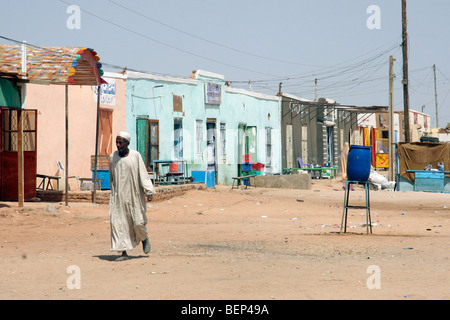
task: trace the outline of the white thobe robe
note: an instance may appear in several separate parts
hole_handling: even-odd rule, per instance
[[[147,222],[146,209],[146,195],[154,194],[155,190],[151,181],[140,153],[134,150],[129,150],[128,156],[124,157],[120,157],[118,151],[113,152],[110,156],[110,187],[111,189],[109,211],[111,230],[111,251],[124,251],[133,249],[143,240],[147,238],[148,234],[146,226]]]

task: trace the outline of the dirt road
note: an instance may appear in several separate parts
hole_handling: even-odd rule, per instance
[[[450,299],[449,253],[450,237],[450,196],[445,194],[410,192],[371,191],[371,203],[373,234],[366,236],[365,211],[354,209],[349,211],[347,234],[339,234],[344,193],[338,180],[313,180],[312,190],[263,189],[233,190],[229,187],[190,191],[183,195],[165,201],[148,203],[148,226],[152,248],[150,255],[145,255],[140,246],[129,252],[133,259],[121,262],[114,261],[118,254],[110,251],[108,206],[85,203],[72,203],[67,207],[59,203],[25,203],[24,209],[17,207],[17,203],[0,202],[0,299],[159,299],[163,300],[206,299],[296,300],[307,299]],[[350,202],[364,202],[364,192],[358,188],[351,193]]]

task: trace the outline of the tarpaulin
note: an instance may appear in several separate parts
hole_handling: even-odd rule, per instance
[[[400,166],[400,175],[405,178],[411,181],[414,181],[414,173],[408,173],[407,170],[424,170],[427,165],[431,164],[433,169],[437,169],[437,163],[444,162],[444,171],[450,171],[450,143],[415,142],[417,143],[397,143]],[[450,176],[448,173],[446,176]]]

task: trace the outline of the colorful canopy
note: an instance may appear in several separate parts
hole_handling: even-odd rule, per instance
[[[31,83],[81,85],[97,86],[107,82],[100,77],[103,75],[102,65],[99,61],[100,59],[95,51],[89,48],[67,47],[43,47],[27,46],[26,50],[27,54],[27,78]],[[22,45],[0,45],[0,72],[16,72],[21,70],[22,60]]]

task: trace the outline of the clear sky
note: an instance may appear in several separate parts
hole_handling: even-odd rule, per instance
[[[198,0],[167,0],[163,1],[143,0],[1,0],[0,36],[40,46],[75,46],[95,48],[106,71],[120,72],[123,67],[144,72],[186,77],[194,70],[200,69],[220,74],[235,87],[276,95],[281,81],[282,91],[308,99],[315,99],[315,79],[317,79],[318,96],[333,99],[339,103],[363,106],[388,105],[389,82],[388,78],[390,54],[395,58],[394,109],[403,111],[401,35],[402,31],[401,0]],[[444,128],[450,121],[450,25],[447,20],[450,10],[450,0],[407,0],[408,25],[410,109],[430,113],[434,127],[436,113],[433,65],[436,65],[439,126]],[[71,10],[70,4],[78,6],[79,12]],[[8,44],[12,42],[1,38],[0,43]]]

